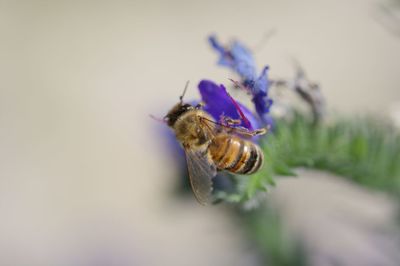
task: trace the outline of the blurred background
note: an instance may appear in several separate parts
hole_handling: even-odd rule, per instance
[[[231,77],[226,69],[216,66],[217,57],[207,43],[207,36],[214,32],[225,42],[234,38],[240,39],[253,49],[259,67],[269,64],[271,78],[292,76],[294,72],[291,58],[297,58],[313,80],[318,81],[325,95],[330,113],[352,115],[368,113],[378,114],[400,120],[400,36],[399,2],[386,0],[324,1],[174,1],[0,1],[0,265],[260,265],[261,261],[256,245],[246,236],[242,226],[223,205],[202,207],[192,197],[180,198],[174,196],[179,169],[175,167],[175,158],[166,155],[166,146],[149,114],[161,117],[176,103],[186,81],[192,81],[186,98],[198,98],[197,82],[205,78],[224,83]],[[300,240],[309,257],[310,265],[399,265],[400,242],[393,232],[396,221],[396,204],[389,195],[366,190],[332,175],[299,169],[300,179],[280,179],[266,198],[278,209],[286,234]],[[263,36],[271,30],[275,33],[263,44]]]

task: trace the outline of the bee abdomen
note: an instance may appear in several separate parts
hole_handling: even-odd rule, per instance
[[[215,163],[218,168],[239,174],[251,174],[255,172],[260,169],[263,163],[263,154],[259,147],[252,142],[246,141],[234,136],[225,135],[221,135],[216,137],[213,141],[210,146],[210,152]]]
[[[237,173],[240,174],[252,174],[259,170],[262,167],[264,159],[263,154],[259,147],[252,143],[249,144],[252,144],[248,146],[250,150],[246,153],[248,154],[243,153],[241,161],[243,162],[242,164],[238,163],[237,166],[232,169],[232,171]]]

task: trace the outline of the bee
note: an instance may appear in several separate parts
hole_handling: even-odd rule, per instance
[[[189,84],[187,82],[183,94],[179,97],[180,101],[170,110],[164,118],[169,127],[173,129],[177,139],[182,145],[185,151],[190,182],[193,191],[196,198],[200,204],[204,205],[210,202],[212,187],[212,179],[218,171],[224,170],[236,174],[253,174],[262,167],[264,161],[264,157],[260,147],[248,139],[256,135],[265,134],[267,130],[265,128],[252,131],[242,127],[236,127],[234,126],[240,124],[240,120],[235,120],[228,117],[224,117],[222,122],[216,122],[211,115],[202,109],[202,104],[194,106],[183,102],[183,98]]]

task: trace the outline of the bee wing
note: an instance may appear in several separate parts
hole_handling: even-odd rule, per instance
[[[211,179],[216,175],[216,166],[210,161],[205,152],[198,151],[194,151],[189,149],[185,149],[187,161],[189,176],[192,189],[196,198],[200,204],[205,205],[210,201],[211,194],[212,188],[212,183]]]

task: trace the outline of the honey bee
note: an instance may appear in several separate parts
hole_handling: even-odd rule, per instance
[[[242,127],[233,126],[240,124],[240,120],[235,120],[228,117],[224,117],[222,122],[216,122],[206,111],[202,110],[202,104],[194,106],[183,102],[183,97],[186,91],[188,84],[186,84],[185,89],[179,101],[167,114],[164,118],[166,122],[174,131],[177,139],[182,145],[185,151],[190,181],[192,189],[196,198],[200,204],[204,205],[210,202],[212,187],[212,178],[216,175],[217,171],[225,170],[236,174],[253,174],[262,167],[264,160],[263,153],[258,145],[246,139],[258,135],[264,134],[268,131],[265,128],[252,131]]]

